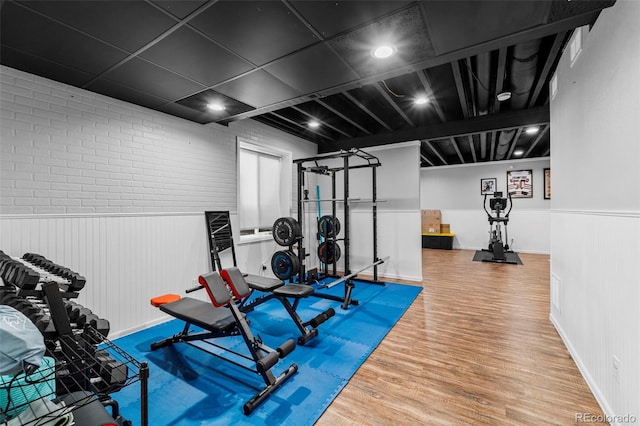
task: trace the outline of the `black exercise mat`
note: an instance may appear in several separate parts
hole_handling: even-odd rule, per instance
[[[487,261],[491,261],[491,260],[493,256],[493,252],[482,250],[477,250],[473,258],[473,261],[481,261],[479,262]],[[506,262],[495,262],[498,263],[502,263],[515,262],[519,265],[524,265],[520,259],[517,253],[513,252],[505,252]]]

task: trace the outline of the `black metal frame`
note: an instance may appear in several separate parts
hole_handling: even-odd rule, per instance
[[[244,404],[243,408],[244,414],[248,415],[265,400],[298,370],[297,364],[293,363],[278,376],[273,375],[271,368],[295,348],[295,343],[291,340],[285,341],[278,349],[273,349],[264,344],[259,337],[254,336],[245,317],[236,304],[235,300],[230,297],[224,306],[217,307],[210,303],[210,309],[229,309],[234,320],[232,324],[217,328],[213,325],[207,326],[196,318],[185,317],[171,310],[171,303],[159,306],[160,310],[186,322],[182,331],[172,336],[151,344],[151,350],[155,350],[178,343],[183,343],[244,369],[260,375],[265,385],[260,391]],[[233,350],[228,347],[214,343],[210,339],[241,335],[251,356]],[[229,357],[223,356],[191,342],[199,341],[207,345],[225,350],[237,357],[255,363],[254,369]],[[206,331],[191,332],[191,325],[196,325]],[[205,287],[197,287],[189,291],[199,290]],[[220,277],[220,285],[224,285]],[[193,299],[196,303],[201,301]],[[208,302],[200,302],[204,305]]]
[[[327,240],[342,240],[344,245],[344,276],[351,275],[350,264],[350,205],[349,178],[351,169],[372,168],[372,197],[370,201],[372,205],[373,223],[372,237],[373,241],[373,258],[372,265],[374,269],[373,280],[367,281],[374,284],[384,284],[378,281],[378,269],[379,262],[377,247],[377,169],[381,164],[378,158],[355,147],[347,151],[294,160],[297,167],[298,184],[297,195],[298,222],[302,224],[303,220],[304,203],[312,201],[332,201],[332,216],[336,217],[337,202],[342,202],[344,206],[343,231],[344,237],[340,239],[335,235]],[[330,200],[313,200],[303,199],[303,188],[305,184],[305,173],[313,173],[321,175],[330,175],[332,192]],[[358,302],[350,297],[353,286],[352,278],[345,280],[345,296],[341,298],[337,296],[315,293],[315,296],[343,302],[343,309],[347,308],[350,303],[357,306]],[[298,245],[298,257],[300,261],[300,269],[298,275],[298,282],[303,283],[307,282],[305,262],[307,254],[301,241]],[[343,184],[343,199],[336,198],[336,175],[339,171],[344,173]],[[319,162],[333,159],[343,159],[342,167],[334,167],[320,166]],[[337,258],[333,263],[332,275],[337,277]],[[322,264],[324,276],[331,276],[328,272],[328,265]],[[349,161],[354,157],[364,162],[359,164],[354,164]],[[313,164],[305,167],[306,163]]]

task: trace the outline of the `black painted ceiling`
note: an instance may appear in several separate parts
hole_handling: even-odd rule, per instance
[[[422,167],[548,156],[549,152],[549,82],[559,57],[576,27],[593,24],[602,8],[611,6],[615,0],[421,1],[259,1],[77,0],[69,1],[1,0],[0,60],[5,65],[204,124],[214,122],[226,125],[234,121],[251,118],[318,144],[319,152],[420,140]],[[373,58],[371,50],[379,41],[393,44],[396,54],[383,60]],[[206,105],[215,100],[226,105],[224,111],[211,111]],[[418,95],[426,95],[430,102],[418,107],[412,102]],[[496,93],[511,91],[511,100],[497,102]],[[524,129],[533,125],[540,127],[538,134],[528,135]],[[314,119],[321,125],[313,130],[307,124]]]

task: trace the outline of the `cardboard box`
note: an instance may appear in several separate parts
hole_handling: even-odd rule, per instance
[[[450,224],[445,224],[441,223],[440,228],[440,233],[451,233]]]
[[[435,234],[440,233],[441,217],[441,210],[421,210],[422,226],[422,234]]]

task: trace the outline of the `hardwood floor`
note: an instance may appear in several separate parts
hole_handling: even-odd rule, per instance
[[[523,266],[472,262],[474,252],[466,250],[423,250],[423,290],[410,308],[319,419],[316,425],[438,425],[442,424],[541,425],[559,425],[580,424],[577,416],[585,412],[595,416],[603,414],[549,319],[549,257],[545,255],[520,254]]]

